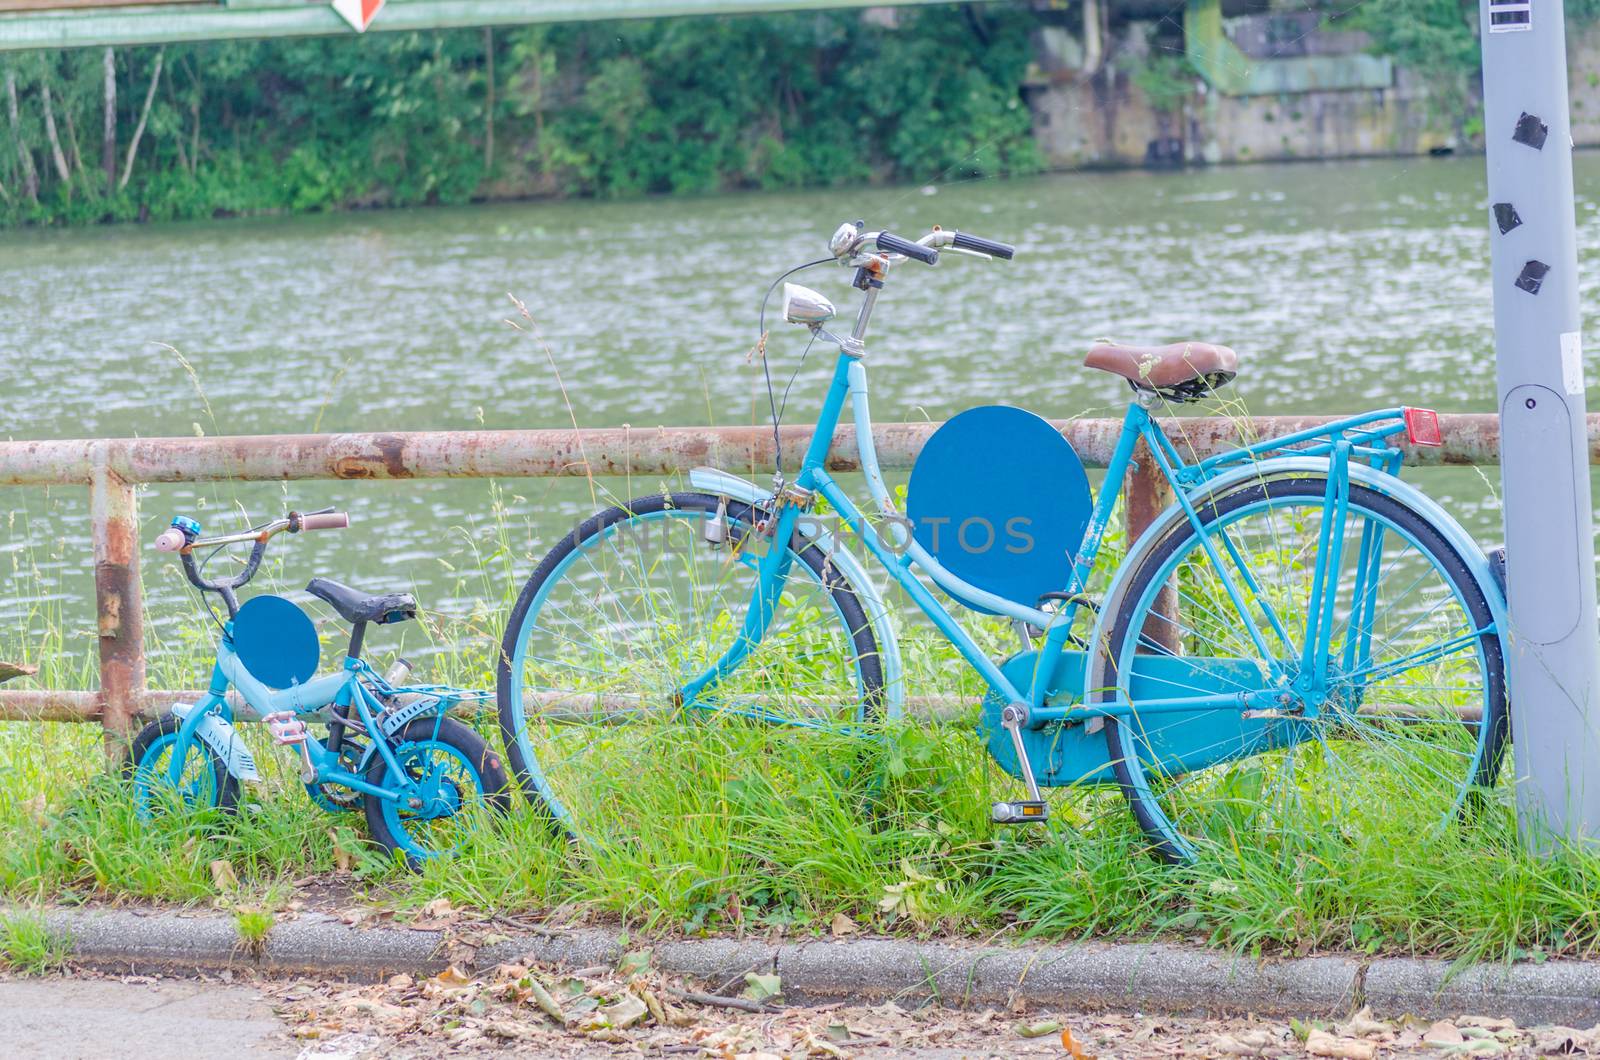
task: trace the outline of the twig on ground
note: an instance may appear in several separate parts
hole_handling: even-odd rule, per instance
[[[716,995],[724,995],[729,989],[745,980],[746,975],[755,972],[757,966],[752,966],[742,971],[738,972],[709,993]]]
[[[681,1000],[704,1006],[727,1008],[757,1014],[775,1013],[781,1010],[772,1006],[743,998],[701,993],[668,987],[668,993]]]

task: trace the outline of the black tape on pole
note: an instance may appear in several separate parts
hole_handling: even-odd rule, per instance
[[[1539,292],[1544,278],[1550,270],[1550,266],[1537,260],[1530,260],[1523,267],[1519,276],[1515,282],[1516,287],[1536,296]]]
[[[1495,221],[1501,234],[1505,234],[1522,224],[1522,220],[1512,203],[1495,203],[1492,208]]]
[[[1513,135],[1513,141],[1541,150],[1548,136],[1548,125],[1536,116],[1523,112],[1517,121]]]

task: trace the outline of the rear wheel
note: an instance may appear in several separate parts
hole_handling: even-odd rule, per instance
[[[1509,732],[1502,646],[1484,590],[1455,549],[1427,519],[1392,497],[1352,484],[1344,524],[1324,509],[1325,477],[1275,479],[1238,489],[1200,508],[1202,533],[1182,522],[1142,562],[1119,598],[1094,700],[1131,702],[1133,714],[1106,722],[1109,751],[1119,784],[1156,852],[1168,860],[1189,860],[1215,845],[1288,848],[1315,834],[1398,827],[1413,830],[1454,819],[1495,789]],[[1161,711],[1156,705],[1202,696],[1234,697],[1236,704],[1218,709]],[[1337,574],[1318,597],[1317,556],[1337,560]],[[1326,651],[1326,674],[1304,663],[1307,640]],[[1244,602],[1243,614],[1227,591],[1230,584]]]
[[[414,805],[368,794],[363,797],[366,817],[373,838],[389,851],[400,851],[408,867],[417,872],[425,861],[456,852],[473,828],[482,826],[486,811],[502,812],[507,808],[509,783],[500,758],[474,730],[450,718],[420,718],[409,722],[390,746],[404,777],[397,776],[380,754],[374,754],[366,776],[368,784],[395,791],[405,781],[415,785]]]
[[[709,670],[737,641],[757,586],[754,552],[767,542],[752,531],[765,512],[708,494],[685,492],[642,497],[592,516],[548,553],[525,586],[508,620],[497,681],[500,722],[510,761],[525,793],[542,808],[558,831],[572,837],[620,839],[649,827],[664,814],[699,814],[693,790],[685,786],[681,804],[641,803],[637,781],[643,770],[698,771],[708,754],[684,739],[684,722],[717,723],[721,758],[766,754],[759,731],[791,726],[798,740],[845,734],[877,719],[883,705],[883,675],[873,628],[854,589],[816,544],[792,543],[789,576],[766,633],[735,670],[685,704],[683,687]]]

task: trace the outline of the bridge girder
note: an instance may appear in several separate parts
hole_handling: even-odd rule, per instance
[[[0,0],[0,51],[174,43],[182,42],[348,34],[352,32],[328,4],[296,0],[215,0],[211,2],[158,2],[137,6],[84,6],[81,0]],[[368,32],[400,31],[660,17],[944,4],[952,0],[389,0]]]

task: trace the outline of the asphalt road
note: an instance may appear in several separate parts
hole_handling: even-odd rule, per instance
[[[754,1015],[674,999],[671,982],[649,973],[625,980],[606,972],[575,994],[563,991],[564,1005],[575,1006],[565,1026],[548,1021],[518,990],[529,969],[503,965],[479,980],[456,973],[418,981],[407,975],[367,986],[320,979],[194,980],[65,972],[48,978],[0,981],[0,1057],[34,1060],[191,1060],[281,1058],[288,1060],[437,1060],[460,1056],[576,1060],[680,1054],[763,1057],[835,1056],[873,1060],[1019,1060],[1026,1057],[1114,1060],[1195,1060],[1225,1056],[1259,1056],[1284,1060],[1312,1055],[1378,1060],[1439,1057],[1444,1052],[1512,1058],[1600,1054],[1600,1027],[1523,1029],[1504,1019],[1464,1016],[1448,1021],[1374,1019],[1365,1009],[1346,1020],[1296,1027],[1278,1019],[1170,1017],[1121,1012],[1063,1012],[1030,1007],[1027,1012],[837,1003],[780,1007]],[[575,1004],[642,992],[669,1006],[666,1022],[650,1019],[607,1037],[584,1025]]]
[[[52,1060],[137,1060],[182,1057],[204,1060],[223,1057],[294,1058],[301,1052],[260,992],[248,987],[211,982],[55,978],[0,982],[0,1056]]]

